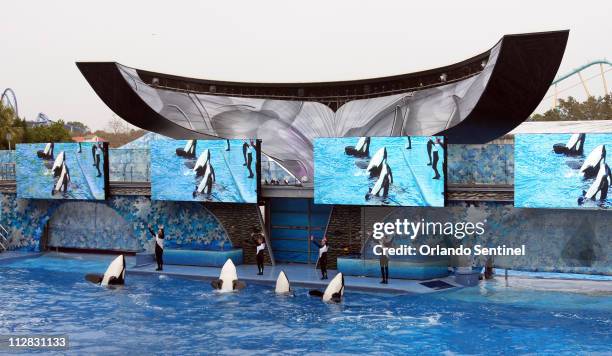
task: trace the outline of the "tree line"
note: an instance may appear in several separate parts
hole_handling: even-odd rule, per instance
[[[0,102],[0,150],[5,150],[9,148],[9,137],[10,139],[10,146],[13,150],[16,143],[36,143],[59,142],[72,142],[75,135],[83,136],[88,134],[97,136],[110,143],[110,147],[118,147],[142,136],[146,131],[132,128],[120,119],[115,116],[109,123],[109,130],[97,130],[92,133],[87,125],[77,121],[70,121],[65,123],[62,119],[47,125],[32,127],[27,124],[26,120],[18,117],[15,113],[12,108]],[[69,128],[73,129],[72,133]]]
[[[558,99],[558,106],[541,114],[533,114],[530,118],[531,121],[576,121],[599,120],[612,120],[612,95],[608,95],[597,97],[592,96],[583,102],[579,102],[571,96],[566,99]]]

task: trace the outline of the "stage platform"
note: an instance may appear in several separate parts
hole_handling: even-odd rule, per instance
[[[313,265],[297,264],[278,264],[274,266],[266,266],[262,276],[257,275],[257,267],[253,265],[240,265],[236,267],[239,279],[249,283],[261,284],[274,286],[278,275],[281,270],[285,272],[292,286],[309,288],[324,289],[332,278],[336,275],[337,271],[333,270],[328,271],[329,280],[320,280],[320,271],[314,269]],[[345,276],[345,286],[347,290],[393,294],[422,294],[454,289],[462,287],[454,281],[454,276],[436,279],[449,284],[453,287],[440,290],[433,289],[420,284],[426,281],[390,279],[389,284],[381,284],[379,278],[365,277]],[[167,275],[194,279],[211,280],[218,278],[221,268],[169,265],[165,265],[163,271],[155,271],[156,264],[127,268],[127,274]]]

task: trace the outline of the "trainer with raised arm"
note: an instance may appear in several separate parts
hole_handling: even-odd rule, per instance
[[[147,228],[151,234],[155,239],[155,255],[157,266],[156,271],[163,271],[163,259],[164,239],[165,235],[164,233],[164,229],[163,225],[159,228],[157,233],[154,232],[150,223]]]

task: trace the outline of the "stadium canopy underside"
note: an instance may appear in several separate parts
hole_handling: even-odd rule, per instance
[[[120,117],[141,128],[175,138],[261,138],[263,153],[280,164],[295,177],[313,177],[313,140],[317,137],[401,136],[410,135],[445,135],[448,143],[484,143],[508,133],[527,118],[539,104],[554,78],[564,53],[569,31],[506,35],[490,50],[459,63],[426,71],[379,78],[333,82],[305,83],[241,83],[188,78],[130,68],[115,62],[78,62],[77,66],[99,97]]]

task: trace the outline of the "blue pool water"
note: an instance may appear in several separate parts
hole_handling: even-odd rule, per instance
[[[530,135],[515,135],[515,207],[563,208],[581,208],[594,209],[600,207],[594,202],[588,202],[581,206],[577,202],[583,190],[588,190],[594,179],[584,180],[579,176],[579,169],[587,156],[598,145],[605,144],[608,150],[612,149],[612,134],[587,134],[584,146],[584,157],[566,157],[568,156],[553,153],[553,145],[557,143],[567,143],[571,134],[530,134]],[[607,208],[612,207],[612,194],[608,194],[608,198],[602,207]]]
[[[406,150],[407,137],[372,137],[370,147],[370,158],[381,148],[386,146],[388,163],[392,171],[394,180],[387,199],[380,198],[364,199],[368,189],[374,186],[377,178],[370,178],[366,168],[369,162],[369,158],[358,158],[345,154],[345,146],[354,146],[359,138],[322,138],[316,139],[314,144],[315,158],[315,204],[381,205],[416,206],[444,206],[444,175],[442,163],[444,156],[442,151],[438,166],[438,170],[441,176],[439,180],[433,180],[434,172],[431,166],[426,166],[429,161],[427,153],[426,144],[429,137],[412,137],[412,149]]]
[[[503,282],[490,283],[485,286],[427,295],[391,296],[348,292],[342,305],[329,305],[307,296],[307,289],[296,289],[296,297],[275,297],[271,287],[251,284],[239,294],[221,295],[213,292],[207,282],[168,277],[127,275],[127,286],[117,289],[107,289],[85,282],[83,276],[85,272],[103,271],[110,257],[102,259],[57,258],[48,256],[0,265],[0,301],[0,334],[53,333],[69,334],[72,354],[120,353],[125,354],[159,353],[172,354],[302,354],[306,353],[435,354],[543,354],[612,353],[612,297],[604,296],[517,290],[504,287]]]
[[[69,170],[70,180],[67,191],[51,194],[56,182],[51,169],[55,160],[44,160],[36,156],[38,150],[44,150],[46,144],[22,144],[16,146],[16,163],[17,194],[19,198],[38,199],[60,199],[101,200],[105,199],[104,156],[100,150],[96,151],[100,154],[100,178],[95,166],[91,148],[94,143],[81,143],[81,152],[77,152],[79,145],[75,143],[54,143],[54,159],[63,151],[65,155],[65,163]]]
[[[251,168],[255,177],[248,179],[249,173],[244,165],[244,158],[242,148],[243,140],[230,140],[230,151],[226,151],[225,140],[198,140],[196,148],[196,159],[186,159],[176,155],[176,148],[185,148],[186,140],[153,140],[151,144],[151,179],[152,199],[159,200],[188,201],[239,202],[253,203],[257,202],[257,182],[255,156]],[[195,198],[192,194],[200,180],[196,178],[193,168],[198,157],[205,149],[209,149],[211,154],[211,164],[214,169],[216,180],[213,186],[211,195],[197,195]]]

